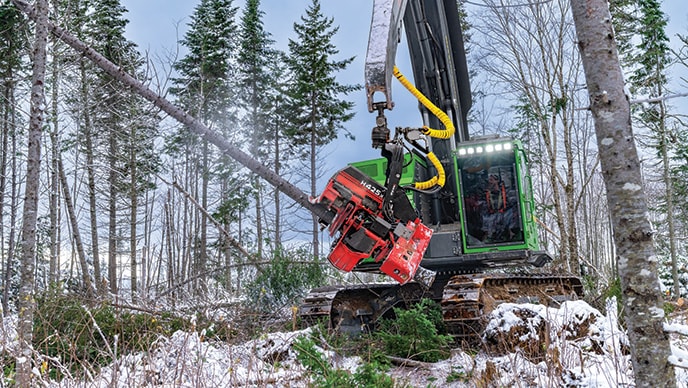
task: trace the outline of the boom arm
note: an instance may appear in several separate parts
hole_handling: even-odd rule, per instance
[[[455,142],[467,141],[469,137],[466,122],[467,113],[472,104],[465,53],[458,11],[455,0],[375,0],[373,11],[365,65],[365,77],[368,108],[372,113],[380,105],[389,110],[394,106],[391,90],[392,77],[397,47],[400,40],[402,21],[405,29],[416,88],[434,104],[439,107],[450,116],[457,130]],[[424,124],[437,127],[439,123],[421,106]],[[383,93],[384,101],[375,102],[375,93]]]

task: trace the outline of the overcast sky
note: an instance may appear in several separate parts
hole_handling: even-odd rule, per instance
[[[167,50],[175,51],[178,41],[183,35],[198,0],[122,0],[122,5],[130,11],[125,15],[130,21],[127,27],[127,37],[138,45],[142,53],[147,51],[153,56],[163,56]],[[322,13],[328,17],[334,17],[334,24],[340,28],[333,42],[340,51],[340,59],[357,56],[346,72],[339,73],[339,82],[347,84],[364,84],[363,69],[373,0],[321,0]],[[365,94],[362,89],[348,98],[356,103],[356,118],[346,126],[357,138],[356,142],[348,140],[338,140],[329,148],[335,150],[327,161],[330,174],[351,161],[379,157],[379,152],[370,148],[370,130],[374,124],[374,114],[367,112]],[[276,42],[276,48],[287,51],[288,39],[296,37],[292,25],[299,21],[312,0],[262,0],[261,7],[265,14],[263,19],[265,28]],[[415,103],[399,85],[394,85],[394,99],[397,105],[394,111],[387,113],[390,128],[397,126],[422,126]],[[663,10],[669,18],[668,32],[673,42],[676,32],[688,36],[688,8],[685,0],[664,0]],[[401,70],[409,76],[411,71],[403,62],[404,50],[400,48],[397,58]],[[244,0],[235,0],[234,4],[243,12]],[[688,99],[676,100],[675,105],[688,106]]]

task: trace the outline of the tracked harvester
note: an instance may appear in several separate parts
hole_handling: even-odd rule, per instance
[[[530,268],[540,268],[552,260],[539,246],[532,191],[525,150],[518,140],[499,137],[470,138],[466,118],[471,105],[471,95],[459,16],[455,0],[375,0],[365,66],[366,87],[369,111],[377,115],[371,137],[373,147],[381,150],[382,158],[352,164],[335,174],[314,204],[329,211],[332,220],[324,222],[334,239],[329,261],[340,270],[383,273],[397,281],[389,284],[358,284],[354,286],[330,286],[311,290],[298,312],[306,322],[325,320],[340,331],[355,333],[373,329],[380,317],[393,317],[393,308],[407,306],[426,297],[440,302],[446,326],[453,335],[470,339],[482,332],[483,317],[502,302],[531,302],[553,305],[582,296],[581,282],[576,276],[528,274]],[[392,135],[384,112],[394,108],[390,85],[396,77],[406,89],[418,99],[423,125],[417,128],[397,127]],[[414,84],[408,81],[394,65],[402,24],[410,53]],[[520,268],[519,275],[514,271],[494,271],[500,269]]]

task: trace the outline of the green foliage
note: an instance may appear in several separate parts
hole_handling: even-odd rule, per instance
[[[27,37],[28,33],[27,29],[28,25],[25,20],[23,14],[15,6],[3,3],[0,7],[0,38],[0,77],[9,81],[11,77],[16,77],[15,73],[22,67],[22,53],[28,45]]]
[[[666,316],[668,316],[673,313],[676,309],[676,305],[672,303],[666,302],[663,305],[663,310]]]
[[[391,388],[395,385],[392,377],[385,373],[388,369],[387,364],[381,364],[375,361],[365,363],[359,367],[354,375],[354,382],[356,387],[375,388],[383,388],[387,387]]]
[[[612,297],[616,297],[617,307],[617,312],[622,324],[623,324],[623,316],[622,312],[623,306],[622,302],[623,294],[620,279],[617,275],[610,283],[605,290],[602,291],[601,299],[606,301],[608,299]]]
[[[674,299],[688,296],[688,278],[682,274],[684,274],[688,263],[688,257],[680,253],[676,255],[676,260],[678,269],[679,295],[675,295],[675,286],[672,271],[672,263],[668,241],[656,241],[655,246],[660,265],[658,266],[659,276],[659,280],[662,285],[667,291],[667,297]]]
[[[297,352],[297,360],[312,373],[313,380],[317,387],[343,387],[390,388],[394,387],[394,380],[384,372],[388,371],[388,366],[377,361],[368,362],[364,362],[353,374],[349,371],[333,368],[322,352],[317,348],[314,339],[302,336],[295,341],[294,346]]]
[[[0,355],[0,363],[2,366],[2,377],[0,377],[0,386],[6,386],[3,384],[7,384],[7,386],[13,386],[16,366],[16,359],[5,355]]]
[[[249,306],[253,307],[262,312],[270,312],[283,307],[295,304],[298,299],[304,295],[307,290],[324,282],[325,274],[323,264],[318,261],[312,261],[311,256],[305,248],[290,249],[284,248],[275,251],[274,256],[270,264],[264,267],[257,277],[246,287]]]
[[[94,370],[113,361],[115,346],[118,354],[129,352],[147,351],[160,336],[168,336],[178,330],[202,329],[203,325],[210,327],[210,322],[199,322],[196,327],[187,320],[168,313],[154,315],[147,313],[123,311],[104,303],[93,306],[87,306],[87,302],[75,296],[47,294],[37,297],[37,310],[34,317],[33,346],[40,353],[58,360],[75,374],[83,373],[86,368]],[[59,369],[48,366],[48,372],[52,378],[63,378]],[[217,332],[207,333],[213,335],[229,334]],[[9,372],[5,367],[5,376]]]
[[[453,340],[451,336],[441,334],[442,322],[441,311],[438,304],[431,300],[425,299],[407,309],[395,308],[393,313],[397,316],[393,319],[383,319],[376,335],[380,340],[386,352],[391,355],[419,360],[426,362],[435,362],[448,357],[451,344]]]

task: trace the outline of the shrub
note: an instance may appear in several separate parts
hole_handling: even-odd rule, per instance
[[[37,309],[34,317],[33,346],[39,352],[56,360],[76,374],[82,373],[86,369],[96,370],[112,362],[115,350],[120,354],[130,352],[148,350],[153,342],[163,335],[169,335],[178,329],[189,329],[193,326],[187,320],[167,314],[155,315],[141,312],[121,311],[106,303],[89,306],[85,300],[73,295],[61,295],[47,294],[37,297]],[[58,368],[48,368],[51,377],[58,379],[62,377]]]
[[[394,308],[395,318],[382,320],[376,336],[380,341],[385,351],[391,355],[427,362],[436,362],[450,356],[450,346],[453,340],[451,336],[441,334],[443,325],[440,307],[435,301],[424,299],[408,309]]]
[[[291,249],[277,250],[270,264],[263,267],[261,273],[246,287],[247,293],[247,301],[251,307],[265,313],[294,304],[310,288],[320,285],[324,282],[325,274],[322,262],[313,260],[309,261],[311,254],[304,248]]]
[[[307,369],[312,373],[313,381],[316,386],[321,387],[353,387],[376,388],[390,388],[394,387],[394,379],[385,373],[388,369],[388,365],[377,361],[368,362],[364,362],[353,374],[347,370],[335,369],[326,358],[324,354],[318,350],[313,339],[303,336],[295,341],[294,346],[297,352],[297,360]]]

